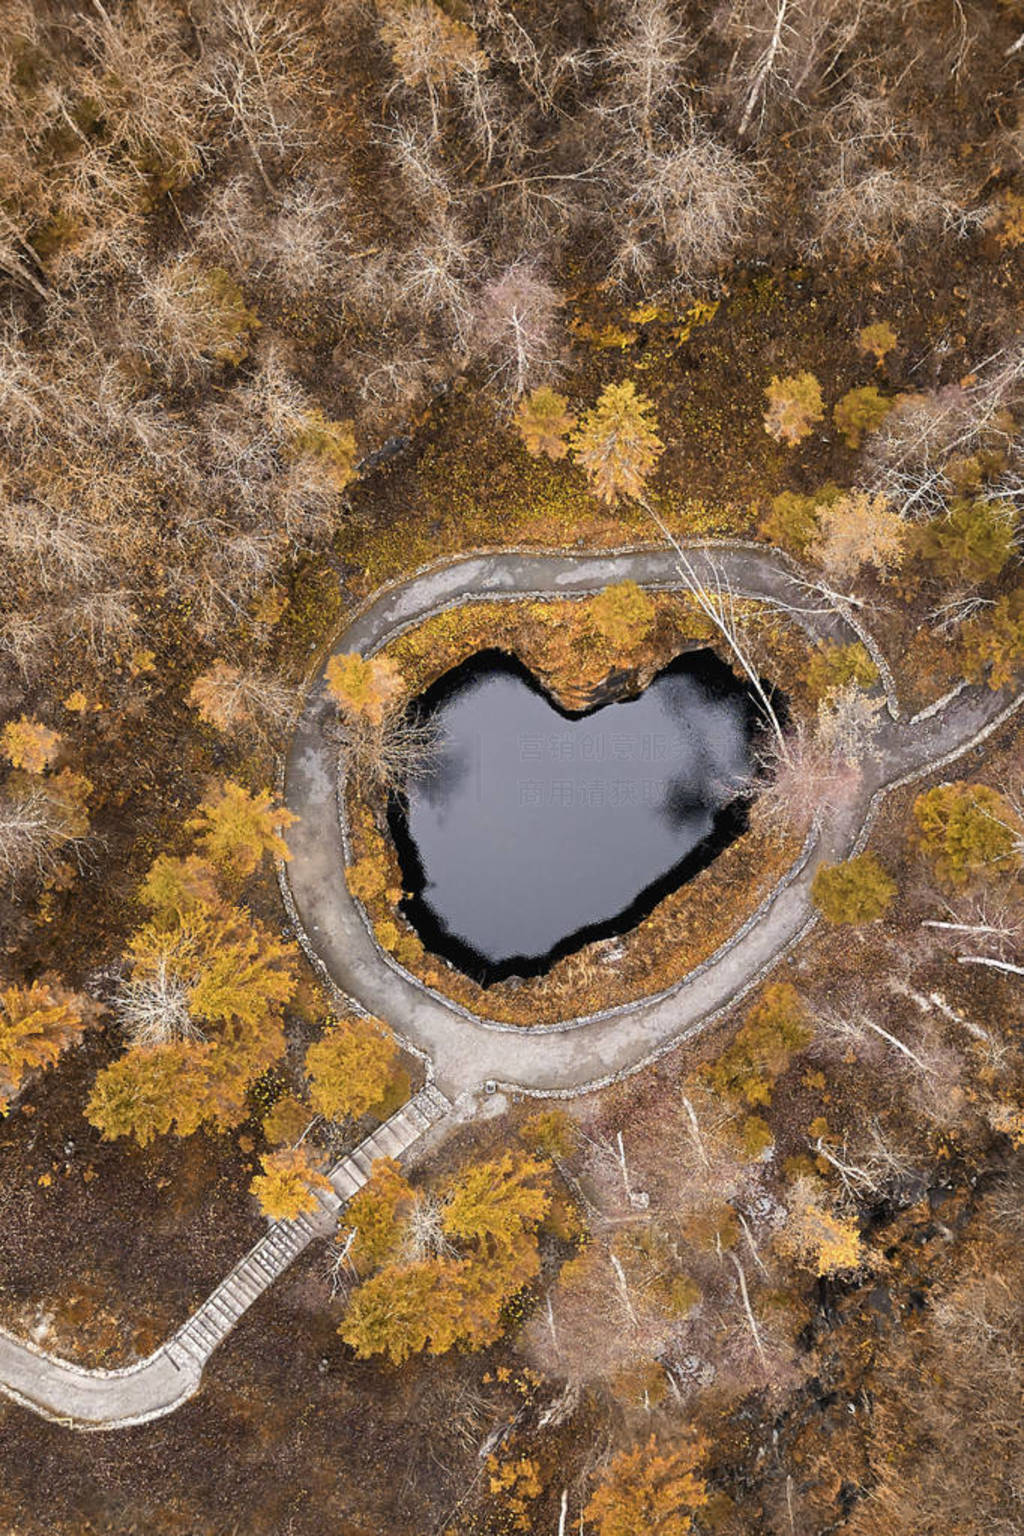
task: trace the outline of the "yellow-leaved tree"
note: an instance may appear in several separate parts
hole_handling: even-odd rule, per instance
[[[396,1043],[379,1020],[352,1016],[330,1022],[322,1037],[307,1049],[305,1065],[310,1087],[310,1099],[315,1111],[329,1120],[358,1119],[387,1100],[395,1074],[398,1054]]]
[[[30,1072],[52,1066],[64,1050],[79,1040],[85,1028],[83,999],[65,990],[58,983],[36,982],[29,986],[10,986],[0,991],[0,1114],[5,1112]]]
[[[61,742],[60,734],[49,729],[39,722],[22,715],[18,721],[9,721],[0,733],[0,746],[3,754],[15,768],[21,768],[33,774],[40,774],[53,763],[59,753]]]
[[[866,1256],[857,1225],[852,1218],[837,1214],[829,1208],[827,1193],[815,1180],[803,1176],[795,1182],[789,1196],[789,1218],[775,1240],[775,1246],[781,1254],[791,1257],[820,1277],[863,1267]]]
[[[660,1453],[653,1434],[647,1444],[638,1445],[614,1458],[584,1511],[585,1518],[594,1523],[599,1536],[672,1536],[686,1536],[693,1528],[692,1513],[707,1504],[708,1496],[706,1483],[695,1471],[705,1454],[707,1445],[698,1439]]]
[[[261,1157],[262,1173],[254,1177],[249,1188],[258,1199],[262,1213],[272,1220],[293,1220],[301,1214],[315,1211],[319,1204],[315,1190],[331,1188],[329,1181],[314,1165],[307,1147],[293,1147],[265,1154]]]
[[[326,675],[329,692],[344,714],[364,718],[372,724],[379,725],[403,691],[401,674],[395,663],[386,657],[364,659],[357,651],[333,655],[327,664]]]
[[[196,835],[196,842],[203,856],[220,872],[232,880],[242,880],[253,874],[266,856],[288,859],[289,855],[282,833],[299,819],[296,815],[282,806],[276,805],[270,792],[264,789],[254,796],[233,781],[227,781],[199,804],[194,814],[185,823]]]
[[[653,401],[637,391],[631,380],[606,386],[594,407],[587,412],[571,440],[572,453],[586,472],[590,489],[605,503],[613,505],[623,496],[634,498],[642,496],[645,484],[663,450],[663,445],[658,437]]]
[[[607,587],[589,601],[587,613],[600,636],[619,653],[643,642],[653,626],[655,615],[654,601],[636,582],[628,580]]]
[[[247,1088],[282,1055],[285,1047],[281,1010],[295,993],[295,947],[280,940],[240,908],[197,900],[181,912],[164,911],[134,934],[128,946],[129,975],[112,1004],[131,1045],[127,1054],[99,1072],[87,1109],[89,1120],[108,1138],[130,1134],[142,1143],[175,1124],[179,1135],[189,1135],[205,1122],[224,1128],[245,1117]]]
[[[520,1152],[508,1152],[493,1161],[466,1165],[435,1193],[414,1191],[394,1171],[382,1172],[367,1203],[358,1213],[361,1225],[354,1246],[360,1271],[376,1262],[380,1267],[353,1292],[340,1335],[364,1358],[380,1352],[399,1364],[414,1352],[442,1353],[458,1344],[480,1347],[499,1337],[503,1310],[511,1298],[537,1275],[540,1263],[536,1230],[551,1206],[550,1165]]]

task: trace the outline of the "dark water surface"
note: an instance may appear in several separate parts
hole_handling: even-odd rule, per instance
[[[389,817],[402,868],[407,915],[427,947],[486,984],[507,976],[541,974],[558,958],[595,939],[627,931],[672,890],[706,866],[746,825],[745,803],[735,797],[750,768],[759,717],[751,695],[713,651],[701,650],[676,659],[640,696],[573,716],[558,708],[518,660],[500,651],[483,651],[447,674],[419,699],[419,712],[436,718],[442,739],[439,761],[430,774],[410,780],[405,797],[392,797]]]

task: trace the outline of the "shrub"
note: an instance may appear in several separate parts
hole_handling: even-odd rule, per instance
[[[850,389],[837,403],[833,410],[833,416],[837,429],[842,433],[847,444],[852,449],[859,448],[864,434],[874,431],[879,427],[891,408],[889,401],[884,398],[874,385]]]
[[[805,669],[805,680],[812,695],[819,700],[831,692],[852,682],[865,689],[872,687],[879,679],[878,669],[861,641],[846,644],[823,642],[818,644],[811,653]]]
[[[820,384],[813,373],[805,371],[800,374],[783,378],[774,375],[764,390],[769,406],[763,418],[765,429],[772,438],[793,447],[811,434],[815,424],[825,418]]]
[[[978,583],[998,576],[1011,556],[1015,536],[1015,512],[1006,503],[960,498],[953,502],[948,513],[927,524],[920,532],[919,551],[943,578]]]
[[[898,335],[887,322],[875,322],[859,330],[857,341],[860,349],[874,357],[877,365],[881,366],[886,356],[897,345]]]
[[[841,863],[819,865],[812,884],[812,899],[826,920],[833,924],[857,924],[875,921],[886,913],[898,889],[873,854],[866,853]]]
[[[844,494],[837,485],[829,483],[810,496],[794,492],[783,492],[773,498],[770,511],[762,520],[759,531],[762,537],[800,558],[804,558],[820,534],[819,520],[822,509],[840,499]]]
[[[520,400],[513,418],[516,427],[528,452],[535,458],[543,454],[554,461],[564,458],[568,451],[567,436],[577,426],[576,417],[569,411],[567,397],[544,385]]]
[[[963,886],[975,879],[1015,868],[1020,865],[1024,824],[1004,797],[990,786],[959,781],[937,786],[916,797],[913,808],[919,830],[917,846],[931,861],[940,880],[951,886]]]
[[[313,1119],[313,1113],[309,1105],[293,1094],[284,1094],[274,1104],[262,1119],[263,1134],[272,1146],[293,1145],[301,1138]]]
[[[966,675],[978,681],[987,677],[989,688],[996,689],[1012,683],[1024,668],[1024,587],[998,599],[992,609],[985,611],[965,625],[963,635],[964,669]]]

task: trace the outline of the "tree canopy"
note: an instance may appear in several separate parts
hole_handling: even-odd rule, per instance
[[[310,1087],[310,1100],[315,1110],[329,1120],[358,1119],[380,1104],[386,1098],[397,1060],[397,1046],[380,1021],[353,1016],[330,1021],[321,1038],[308,1047],[305,1068]]]
[[[612,506],[622,497],[638,498],[664,447],[658,437],[653,403],[628,380],[618,384],[607,384],[595,405],[586,414],[571,439],[572,453],[585,470],[591,490],[601,500]]]

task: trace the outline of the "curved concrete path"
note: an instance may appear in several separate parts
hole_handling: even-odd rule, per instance
[[[880,793],[964,752],[1019,703],[1012,694],[974,687],[962,689],[934,712],[911,723],[888,717],[880,730],[877,761],[869,765],[856,803],[826,820],[781,885],[722,948],[668,992],[591,1018],[525,1029],[478,1017],[423,986],[381,951],[344,880],[345,846],[339,819],[336,762],[324,730],[334,711],[325,684],[326,657],[310,689],[286,764],[283,796],[300,821],[289,831],[290,862],[282,871],[282,883],[306,951],[324,975],[361,1008],[386,1020],[399,1037],[431,1060],[438,1085],[452,1100],[490,1086],[543,1096],[571,1096],[606,1084],[648,1063],[706,1025],[757,983],[814,921],[809,891],[818,862],[846,858],[856,849]],[[644,549],[600,555],[506,552],[473,556],[419,573],[373,598],[339,636],[333,650],[373,653],[410,626],[459,603],[533,596],[579,596],[628,578],[651,590],[684,587],[673,551]],[[850,618],[814,600],[784,557],[761,547],[698,544],[686,550],[699,579],[709,584],[724,578],[733,594],[780,605],[815,639],[869,640]],[[890,716],[899,714],[897,702],[889,697]]]
[[[759,981],[814,921],[808,890],[819,860],[846,857],[861,844],[880,796],[888,789],[952,762],[994,731],[1024,699],[968,687],[910,722],[902,722],[892,695],[878,753],[856,804],[823,823],[779,888],[724,947],[667,993],[588,1019],[524,1030],[473,1017],[405,974],[376,946],[361,909],[347,892],[335,764],[322,730],[332,714],[321,669],[311,687],[286,765],[284,798],[301,819],[288,835],[293,860],[282,872],[282,887],[307,952],[331,983],[368,1012],[382,1016],[413,1050],[429,1059],[434,1080],[331,1171],[332,1186],[315,1217],[274,1224],[169,1341],[145,1360],[114,1372],[87,1370],[41,1351],[0,1329],[0,1391],[24,1406],[75,1429],[122,1428],[172,1412],[198,1390],[204,1365],[244,1312],[313,1240],[328,1233],[379,1155],[402,1156],[463,1097],[471,1113],[479,1089],[499,1086],[539,1095],[575,1095],[637,1069],[705,1026]],[[523,596],[582,595],[627,578],[651,589],[683,586],[672,552],[644,550],[601,555],[543,555],[513,552],[474,556],[418,574],[378,595],[339,636],[335,649],[373,652],[404,629],[458,602]],[[724,574],[734,593],[781,604],[814,638],[865,639],[846,616],[812,607],[794,569],[773,552],[738,546],[694,546],[687,552],[701,580]]]
[[[368,1179],[374,1160],[384,1157],[402,1159],[427,1132],[450,1112],[451,1104],[429,1083],[351,1152],[327,1170],[331,1188],[317,1192],[318,1210],[295,1220],[270,1222],[266,1231],[174,1335],[148,1357],[118,1371],[91,1370],[45,1352],[0,1329],[0,1391],[36,1413],[74,1429],[114,1429],[140,1424],[173,1412],[197,1391],[206,1362],[250,1307],[315,1239],[329,1237],[345,1204]]]

